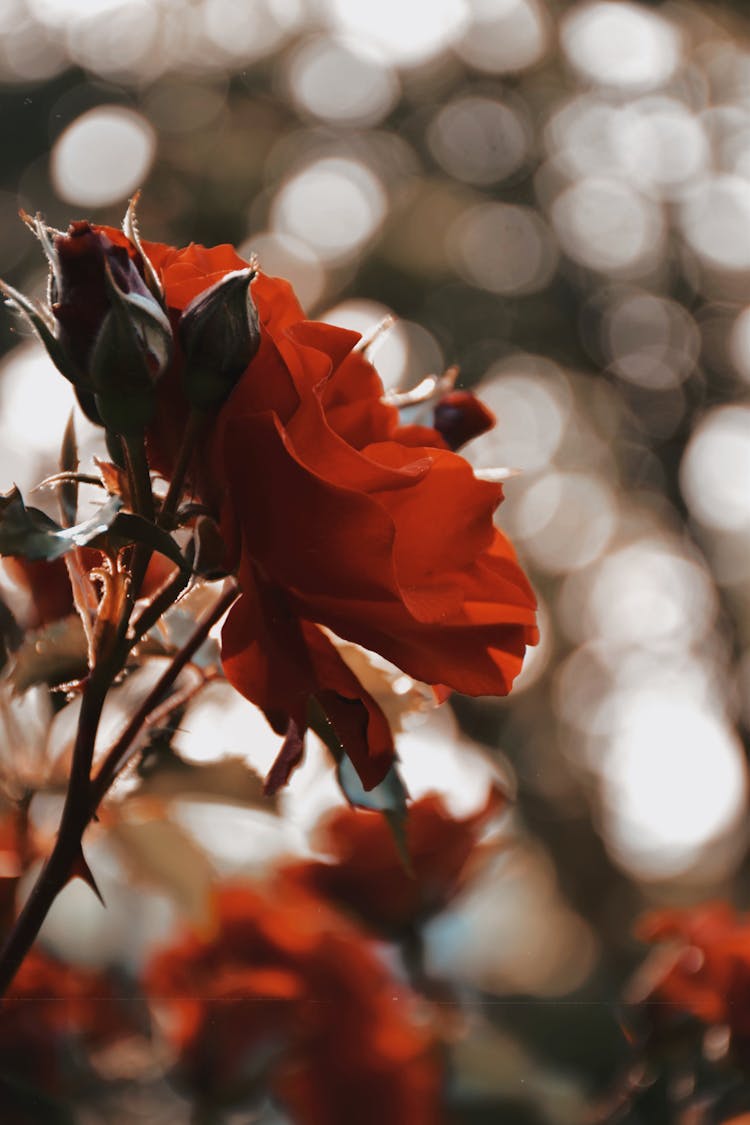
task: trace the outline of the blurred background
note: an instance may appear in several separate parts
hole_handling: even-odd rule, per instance
[[[509,701],[452,701],[462,738],[486,747],[517,788],[513,847],[490,874],[427,928],[430,967],[473,992],[480,1031],[455,1074],[463,1121],[578,1125],[621,1072],[628,1047],[620,1025],[622,985],[643,953],[630,935],[634,918],[646,907],[726,895],[747,906],[747,742],[750,725],[750,21],[745,3],[507,0],[3,0],[0,13],[0,275],[26,292],[44,293],[45,269],[39,248],[16,215],[21,207],[62,228],[77,217],[118,226],[129,197],[139,186],[142,237],[174,244],[231,242],[292,282],[310,315],[368,333],[391,312],[397,319],[372,348],[387,387],[407,388],[455,363],[497,414],[498,427],[466,450],[478,468],[514,468],[499,519],[516,544],[541,600],[542,637]],[[17,320],[0,318],[0,467],[3,486],[34,484],[48,470],[68,411],[69,390]],[[419,764],[460,805],[467,771],[455,731],[441,717],[404,735],[404,767],[419,791]],[[218,700],[202,737],[247,740]],[[209,841],[216,862],[241,871],[235,838]],[[286,811],[297,826],[310,814],[300,781]],[[102,951],[101,922],[93,926],[83,949]]]

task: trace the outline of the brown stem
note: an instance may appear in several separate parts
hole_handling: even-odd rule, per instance
[[[122,439],[132,503],[135,512],[150,522],[154,521],[155,514],[153,493],[145,446],[145,437]],[[140,543],[135,546],[132,558],[130,584],[128,596],[130,611],[138,596],[153,552],[146,546]]]
[[[126,729],[108,753],[95,778],[89,780],[96,732],[107,692],[116,673],[110,663],[94,668],[84,690],[68,790],[56,842],[0,954],[0,996],[6,992],[23,960],[35,940],[53,902],[69,879],[81,854],[82,836],[106,791],[129,759],[131,746],[147,716],[160,702],[207,636],[210,630],[237,597],[237,588],[233,585],[225,591],[201,622],[132,718]]]
[[[169,528],[172,523],[183,492],[187,473],[194,451],[196,442],[206,420],[206,414],[194,407],[188,418],[182,442],[167,493],[159,515],[159,524],[164,527]]]
[[[89,778],[95,738],[106,694],[112,678],[109,667],[102,665],[93,669],[84,689],[66,799],[55,845],[0,954],[0,995],[4,994],[33,943],[55,897],[67,880],[79,854],[82,834],[89,818]]]
[[[134,438],[122,438],[129,483],[131,494],[131,499],[134,511],[149,521],[153,521],[154,515],[154,502],[149,468],[145,448],[145,441],[144,437]]]
[[[233,582],[204,617],[182,649],[175,656],[171,664],[142,703],[116,742],[110,749],[92,782],[91,801],[91,815],[112,783],[130,759],[132,752],[132,744],[149,714],[156,708],[173,685],[180,673],[189,662],[206,639],[211,629],[229,608],[237,597],[237,587]]]
[[[181,570],[163,586],[159,590],[150,602],[143,609],[133,622],[131,644],[136,644],[160,619],[163,614],[173,605],[188,583],[190,575],[187,571]]]

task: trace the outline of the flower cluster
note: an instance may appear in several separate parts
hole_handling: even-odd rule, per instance
[[[739,915],[727,903],[717,902],[692,909],[669,909],[648,914],[640,922],[636,935],[642,940],[660,945],[640,976],[642,997],[649,1006],[653,1021],[660,1026],[686,1014],[707,1025],[723,1025],[729,1029],[735,1047],[742,1052],[750,1051],[750,917]]]
[[[480,842],[484,829],[504,809],[504,798],[493,790],[483,807],[462,819],[451,816],[440,796],[430,794],[411,804],[405,831],[409,870],[383,817],[376,813],[350,809],[336,810],[324,820],[315,841],[326,860],[306,861],[286,867],[285,877],[343,908],[368,927],[386,937],[401,937],[446,907],[481,864]]]
[[[131,207],[122,232],[80,220],[63,233],[29,219],[51,265],[48,304],[40,305],[4,285],[5,296],[30,320],[90,420],[102,427],[109,459],[96,459],[97,476],[80,471],[74,433],[66,430],[58,475],[60,521],[26,503],[17,488],[0,498],[0,556],[27,605],[16,622],[34,632],[15,648],[4,689],[38,688],[51,716],[50,690],[62,691],[75,730],[60,757],[68,786],[54,847],[11,929],[0,963],[2,989],[17,976],[5,1010],[0,1072],[27,1055],[51,1091],[62,1092],[55,1069],[61,1044],[104,1045],[128,1032],[104,1017],[118,1006],[103,975],[69,972],[29,950],[56,895],[77,875],[97,890],[82,841],[112,783],[137,756],[143,768],[131,772],[131,794],[157,793],[159,770],[199,789],[209,772],[180,761],[170,741],[184,709],[219,670],[284,739],[264,784],[267,795],[283,785],[302,758],[307,729],[319,735],[337,762],[339,782],[350,802],[382,812],[337,811],[318,834],[323,858],[285,864],[267,886],[217,886],[210,927],[185,932],[147,964],[141,981],[176,1061],[177,1074],[200,1111],[255,1104],[268,1091],[299,1125],[384,1122],[436,1125],[441,1119],[443,1070],[435,1032],[428,1031],[427,998],[444,992],[422,964],[420,926],[464,887],[482,854],[479,838],[505,799],[493,791],[477,813],[457,820],[434,795],[410,808],[395,762],[391,680],[367,672],[374,659],[420,683],[419,692],[440,702],[452,690],[472,695],[506,695],[537,635],[535,597],[509,542],[493,522],[503,487],[477,475],[457,450],[495,423],[489,411],[448,375],[435,381],[430,423],[403,424],[397,396],[390,401],[357,333],[306,319],[289,284],[245,262],[228,246],[176,248],[140,240]],[[106,750],[102,717],[122,681],[124,693],[154,652],[163,664]],[[56,788],[62,774],[26,770],[7,790],[26,816],[41,779]],[[16,884],[33,859],[28,836],[6,873],[4,913],[13,914]],[[212,775],[221,795],[238,781],[260,801],[258,778],[236,760],[237,770]],[[106,499],[84,520],[77,514],[79,485],[103,489]],[[382,944],[423,995],[422,1002],[385,967]],[[199,618],[177,603],[188,586],[191,600],[204,599]],[[204,643],[223,619],[219,653]],[[117,821],[116,801],[98,827]],[[214,579],[223,583],[218,597],[204,591]],[[43,1007],[44,990],[59,1006]]]
[[[0,1002],[0,1095],[6,1120],[24,1122],[31,1118],[13,1116],[16,1097],[21,1101],[25,1089],[40,1091],[47,1097],[65,1098],[73,1093],[75,1082],[82,1079],[81,1059],[90,1051],[103,1048],[133,1033],[136,1025],[129,1007],[118,994],[112,980],[102,973],[72,966],[38,950],[33,950],[25,960],[6,998]]]
[[[397,407],[385,400],[381,380],[361,349],[358,334],[306,318],[287,282],[259,273],[228,246],[176,248],[140,241],[131,214],[124,233],[78,221],[64,234],[35,225],[50,258],[52,280],[50,309],[39,310],[14,290],[8,293],[31,319],[90,416],[131,443],[134,426],[147,426],[150,465],[170,481],[187,469],[192,498],[221,528],[221,572],[237,572],[241,592],[221,636],[224,671],[231,683],[262,710],[285,741],[267,783],[270,791],[284,783],[302,755],[305,730],[314,724],[337,754],[348,754],[367,790],[384,779],[394,759],[393,736],[382,710],[341,656],[331,634],[379,653],[418,681],[472,695],[507,693],[520,669],[526,646],[536,642],[535,598],[507,539],[492,522],[503,493],[500,484],[478,479],[456,448],[492,424],[492,415],[468,392],[451,390],[435,406],[433,426],[402,426]]]
[[[286,881],[265,890],[236,884],[218,888],[214,905],[214,934],[188,933],[155,956],[146,971],[145,988],[161,1012],[166,1035],[177,1051],[181,1081],[202,1103],[235,1103],[269,1087],[299,1125],[347,1125],[351,1122],[439,1125],[441,1069],[430,1034],[418,1023],[414,996],[386,972],[369,943],[321,900]]]
[[[401,426],[397,409],[386,402],[380,378],[358,347],[359,335],[327,324],[307,321],[288,283],[259,273],[250,286],[260,322],[260,347],[215,420],[196,479],[196,488],[221,521],[231,565],[237,566],[242,593],[223,630],[223,657],[226,676],[240,692],[263,709],[276,729],[291,736],[292,750],[275,776],[283,781],[299,756],[299,738],[308,725],[310,700],[317,702],[368,788],[382,780],[393,758],[392,736],[382,712],[340,657],[327,630],[381,654],[416,679],[470,694],[506,694],[519,670],[527,644],[536,643],[535,600],[506,537],[492,524],[502,487],[476,478],[467,462],[450,449],[439,428]],[[143,247],[163,283],[166,302],[173,320],[211,285],[245,266],[230,247],[173,249],[148,243]],[[151,433],[155,459],[169,476],[177,442],[168,440],[181,426],[179,355]],[[437,422],[444,432],[474,434],[486,426],[488,417],[461,397],[440,407]]]

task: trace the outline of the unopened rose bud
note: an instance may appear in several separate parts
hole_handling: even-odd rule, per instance
[[[68,234],[56,236],[53,243],[58,269],[53,271],[52,312],[59,326],[58,338],[64,350],[82,373],[84,388],[95,396],[96,409],[106,427],[116,433],[136,432],[150,422],[155,404],[154,385],[168,365],[172,346],[171,328],[166,314],[145,283],[136,249],[113,241],[107,234],[85,222],[71,224]]]
[[[151,294],[121,290],[107,262],[105,266],[105,282],[110,304],[98,332],[88,361],[90,378],[98,412],[107,428],[115,433],[126,434],[139,432],[151,421],[155,407],[155,385],[168,366],[171,354],[172,337],[168,318]]]
[[[165,310],[145,282],[147,264],[139,247],[114,229],[97,227],[85,221],[74,222],[66,233],[52,232],[38,219],[30,222],[50,261],[49,307],[41,307],[7,286],[2,286],[7,297],[33,324],[55,365],[73,384],[86,416],[120,435],[142,429],[151,418],[155,404],[154,385],[169,363],[172,346],[172,332]]]
[[[453,390],[444,395],[434,406],[433,426],[451,449],[456,450],[469,441],[492,428],[495,423],[495,417],[487,407],[469,391]]]
[[[251,267],[226,274],[219,282],[197,296],[183,311],[178,327],[180,339],[185,355],[185,393],[192,406],[205,410],[217,407],[225,400],[257,352],[260,342],[260,331],[257,313],[250,291],[250,285],[256,271]]]

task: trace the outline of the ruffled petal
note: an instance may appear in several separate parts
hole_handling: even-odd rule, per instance
[[[317,700],[345,753],[349,756],[367,790],[384,779],[394,757],[392,733],[383,712],[342,659],[332,642],[312,623],[298,619],[289,608],[283,592],[252,580],[244,573],[242,596],[231,610],[222,633],[222,658],[225,674],[236,689],[265,712],[275,730],[287,733],[282,748],[266,782],[269,793],[284,785],[301,760],[311,698]]]

